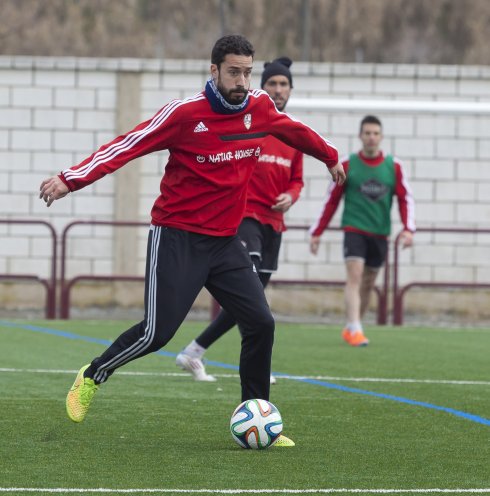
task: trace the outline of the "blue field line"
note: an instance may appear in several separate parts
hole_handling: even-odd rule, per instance
[[[113,341],[109,340],[80,335],[70,332],[47,328],[25,324],[21,324],[10,322],[0,320],[0,326],[22,329],[31,331],[36,332],[53,335],[70,339],[105,345],[111,345]],[[155,353],[165,356],[175,357],[177,355],[174,353],[161,350]]]
[[[429,409],[443,412],[480,424],[490,426],[490,420],[480,416],[468,413],[451,408],[414,400],[407,398],[344,386],[315,379],[297,377],[292,379],[297,381],[339,391],[365,395]],[[110,345],[113,341],[80,335],[74,333],[25,324],[21,324],[10,322],[0,320],[0,326],[20,329],[63,337],[71,339],[105,345]],[[238,366],[221,362],[211,361],[207,361],[207,364],[225,369],[238,370]],[[175,357],[176,353],[159,350],[161,351],[154,352],[159,355],[170,357]],[[291,377],[287,374],[275,373],[276,377],[286,376]]]

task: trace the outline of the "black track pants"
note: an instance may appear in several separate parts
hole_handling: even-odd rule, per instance
[[[149,234],[145,284],[145,319],[124,332],[114,342],[101,356],[93,360],[85,375],[102,384],[119,367],[137,358],[158,350],[170,341],[186,316],[202,287],[206,287],[223,308],[240,324],[242,343],[240,359],[240,373],[242,389],[242,400],[254,398],[269,399],[271,357],[274,332],[274,321],[265,297],[262,285],[254,269],[249,256],[238,237],[216,237],[198,234],[171,228],[152,226]]]

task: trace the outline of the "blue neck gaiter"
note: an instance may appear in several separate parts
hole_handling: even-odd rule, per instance
[[[227,102],[221,94],[215,84],[211,77],[207,82],[205,88],[205,93],[208,100],[209,101],[214,112],[222,114],[230,114],[237,113],[243,111],[247,107],[249,102],[249,98],[248,93],[245,99],[241,104],[234,105]]]

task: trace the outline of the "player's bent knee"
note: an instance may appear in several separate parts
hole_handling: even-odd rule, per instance
[[[267,331],[268,331],[271,333],[273,333],[275,329],[275,320],[272,315],[271,313],[268,318],[264,321],[264,324],[263,324]]]
[[[272,314],[268,313],[258,317],[249,327],[249,332],[253,334],[254,333],[259,333],[262,335],[273,335],[275,328],[275,321]]]

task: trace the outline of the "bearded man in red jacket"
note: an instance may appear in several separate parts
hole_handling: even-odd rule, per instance
[[[247,187],[266,137],[271,135],[325,163],[334,180],[342,182],[346,179],[335,147],[306,125],[277,110],[269,96],[261,90],[249,90],[253,64],[254,49],[250,42],[239,34],[219,38],[212,50],[210,76],[204,91],[183,100],[173,100],[162,108],[154,117],[102,147],[80,163],[40,183],[40,196],[47,205],[115,171],[133,159],[166,148],[170,154],[160,186],[160,194],[152,207],[145,278],[145,312],[143,320],[122,333],[103,353],[81,368],[67,396],[66,405],[69,418],[77,423],[83,421],[99,387],[122,365],[162,348],[174,335],[186,316],[201,289],[205,286],[213,296],[240,324],[243,335],[240,362],[242,401],[254,398],[269,399],[271,357],[274,334],[274,320],[248,253],[236,233],[245,212]]]

